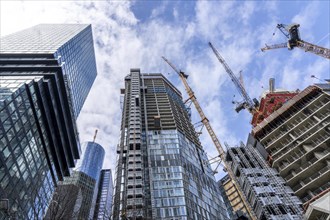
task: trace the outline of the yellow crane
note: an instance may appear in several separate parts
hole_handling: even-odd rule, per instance
[[[306,51],[304,52],[310,52],[328,59],[330,59],[330,50],[326,48],[316,45],[310,43],[305,41],[300,38],[299,29],[300,25],[298,24],[292,24],[288,25],[282,24],[278,24],[277,27],[288,39],[287,43],[283,43],[271,45],[266,45],[265,47],[261,48],[262,53],[263,52],[267,50],[281,48],[287,48],[290,50],[295,49],[293,48],[297,47]]]
[[[166,63],[172,67],[172,68],[179,76],[184,85],[185,89],[188,94],[189,98],[195,106],[195,107],[201,118],[201,122],[203,123],[207,130],[217,150],[227,172],[241,197],[244,204],[247,209],[248,212],[253,220],[257,219],[252,209],[240,187],[236,182],[236,178],[234,174],[231,169],[229,164],[227,164],[225,157],[225,152],[218,139],[208,119],[205,115],[200,105],[195,96],[193,91],[190,87],[187,81],[188,75],[181,71],[177,70],[175,66],[168,60],[163,56],[162,57]]]

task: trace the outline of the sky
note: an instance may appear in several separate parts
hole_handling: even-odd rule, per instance
[[[218,137],[221,143],[227,142],[231,146],[238,145],[240,141],[246,142],[248,135],[252,128],[250,124],[251,116],[246,110],[236,114],[232,101],[243,101],[233,83],[209,47],[207,42],[212,42],[236,75],[242,70],[245,86],[251,98],[259,98],[268,87],[269,78],[276,78],[276,87],[292,91],[298,89],[302,90],[313,83],[317,83],[321,81],[310,76],[314,75],[321,80],[330,78],[330,61],[297,48],[291,51],[284,48],[261,53],[260,48],[266,44],[285,43],[287,38],[275,28],[278,23],[290,24],[295,23],[300,24],[300,35],[303,40],[329,48],[330,44],[330,1],[324,1],[164,1],[108,1],[104,0],[92,1],[22,1],[0,0],[0,37],[42,23],[87,23],[92,24],[98,75],[78,119],[78,126],[81,142],[93,140],[94,130],[99,129],[96,141],[104,147],[106,154],[103,168],[111,168],[115,173],[116,149],[120,135],[121,110],[120,105],[120,89],[124,87],[124,77],[129,74],[131,68],[140,68],[142,73],[162,73],[182,92],[184,99],[188,97],[178,76],[160,57],[165,55],[177,68],[189,75],[188,81]],[[216,156],[217,152],[205,128],[200,136],[202,144],[210,158]],[[198,123],[200,119],[193,106],[192,123]],[[217,178],[224,174],[220,171]]]

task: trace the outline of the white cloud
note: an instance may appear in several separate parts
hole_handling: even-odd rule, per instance
[[[157,17],[162,15],[165,11],[168,4],[168,2],[164,1],[162,2],[161,2],[160,6],[155,8],[152,10],[150,18],[153,19],[157,18]]]
[[[239,19],[241,19],[244,25],[247,25],[251,16],[252,16],[256,9],[256,2],[248,1],[246,1],[240,5],[237,10],[238,14],[242,16],[238,16]]]
[[[135,17],[131,6],[140,2],[102,1],[1,1],[1,36],[12,32],[26,28],[39,23],[92,23],[98,72],[98,76],[87,99],[78,121],[81,141],[88,141],[92,139],[95,128],[99,129],[97,140],[106,150],[105,168],[111,167],[114,173],[116,153],[115,149],[119,138],[121,114],[119,102],[119,89],[124,86],[124,78],[129,72],[130,68],[141,68],[141,72],[160,72],[167,76],[182,92],[186,96],[183,86],[171,68],[161,60],[161,56],[165,56],[178,68],[190,74],[188,80],[221,142],[226,141],[231,144],[238,144],[239,139],[245,141],[249,128],[249,113],[236,114],[231,103],[232,95],[237,93],[235,87],[207,44],[210,40],[224,58],[236,75],[242,69],[246,87],[252,97],[258,97],[262,90],[261,85],[267,86],[269,77],[275,77],[278,83],[278,87],[298,88],[302,89],[309,84],[307,75],[311,72],[315,75],[325,78],[329,68],[329,63],[313,55],[306,56],[304,52],[298,49],[289,52],[285,49],[261,53],[259,48],[266,43],[279,43],[285,41],[279,33],[272,37],[275,26],[280,20],[282,3],[267,1],[263,3],[251,2],[216,1],[201,1],[197,2],[192,16],[179,21],[180,15],[180,7],[169,10],[177,23],[171,23],[163,15],[169,4],[163,3],[152,11],[151,19],[144,22]],[[308,10],[307,6],[317,10],[317,3],[310,3],[297,15],[289,15],[292,21],[300,22],[305,29],[312,29],[316,23],[317,11],[312,12]],[[202,138],[202,142],[211,158],[217,154],[212,142],[205,129]],[[193,122],[199,121],[199,117],[195,111]],[[256,16],[264,12],[262,19]],[[308,21],[309,16],[312,20]]]
[[[234,12],[234,1],[209,2],[205,1],[199,1],[196,5],[196,20],[198,27],[199,34],[207,40],[211,40],[216,39],[217,36],[221,35],[224,40],[228,39],[233,36],[230,30],[230,24],[226,20],[231,17]]]
[[[310,30],[314,28],[316,24],[316,20],[319,14],[319,2],[315,1],[311,1],[296,15],[292,18],[292,23],[297,23],[301,25],[300,27],[301,37],[301,38],[306,40],[307,41],[313,41],[315,40],[311,31]]]

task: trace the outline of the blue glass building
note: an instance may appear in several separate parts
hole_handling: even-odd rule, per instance
[[[94,142],[86,142],[82,144],[82,148],[83,152],[80,160],[78,160],[75,170],[71,177],[66,177],[64,181],[59,184],[64,185],[72,184],[77,186],[81,189],[82,195],[82,203],[79,211],[77,216],[74,216],[80,219],[91,219],[93,218],[96,202],[101,172],[102,167],[104,159],[105,152],[102,146]]]
[[[8,200],[10,209],[6,212],[0,211],[0,219],[15,217],[19,219],[39,219],[44,216],[56,184],[60,180],[69,175],[80,155],[80,147],[78,134],[76,126],[76,119],[85,100],[96,75],[95,55],[94,54],[92,34],[90,25],[39,25],[29,29],[1,38],[0,43],[0,200]]]
[[[111,215],[112,204],[113,188],[112,173],[110,169],[103,169],[102,171],[101,169],[101,174],[98,192],[95,209],[94,215],[94,219],[103,220],[105,220],[110,219]]]
[[[98,183],[100,176],[100,172],[102,168],[105,152],[102,146],[94,142],[86,142],[82,144],[83,153],[82,151],[82,154],[81,159],[77,162],[75,170],[86,174],[97,181]]]

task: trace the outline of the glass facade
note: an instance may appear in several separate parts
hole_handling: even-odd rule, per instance
[[[23,219],[40,219],[44,216],[54,191],[54,187],[59,180],[63,180],[64,176],[69,176],[81,152],[76,124],[76,120],[96,76],[96,69],[91,25],[67,25],[53,24],[51,25],[39,25],[1,38],[0,43],[0,167],[0,199],[9,199],[9,213],[0,211],[0,219],[12,218]]]
[[[49,167],[49,163],[51,159],[44,149],[49,147],[49,140],[44,135],[45,131],[44,124],[41,117],[40,107],[37,101],[37,95],[35,91],[34,82],[41,82],[43,78],[36,76],[18,77],[10,76],[0,78],[0,85],[5,86],[5,89],[0,88],[0,195],[0,199],[9,199],[10,213],[5,213],[0,211],[0,219],[5,219],[14,216],[20,219],[38,219],[42,217],[52,195],[54,188],[54,177],[56,174]],[[30,99],[36,101],[32,103]]]
[[[66,177],[63,182],[59,183],[62,185],[72,184],[77,186],[81,189],[82,197],[82,203],[78,215],[78,219],[91,219],[93,218],[96,201],[97,197],[101,171],[104,159],[105,152],[102,146],[94,142],[86,142],[82,144],[83,151],[81,159],[77,162],[75,170],[72,177]]]
[[[123,99],[121,138],[117,150],[118,155],[115,185],[114,203],[112,219],[228,219],[228,215],[206,155],[199,141],[198,137],[190,120],[189,111],[183,103],[181,94],[162,74],[140,74],[139,69],[132,69],[130,74],[125,79],[125,95]]]
[[[68,94],[72,103],[74,118],[77,118],[92,85],[96,77],[97,72],[96,67],[92,31],[91,25],[81,24],[41,24],[1,38],[0,45],[0,54],[7,54],[16,55],[23,54],[35,54],[36,56],[44,54],[52,54],[61,68],[67,84]]]
[[[148,156],[151,163],[151,169],[150,178],[151,184],[150,188],[151,192],[151,200],[154,205],[153,209],[155,219],[173,219],[173,217],[180,219],[226,219],[226,213],[223,201],[219,195],[219,191],[215,183],[215,179],[212,175],[212,171],[208,165],[201,166],[200,158],[207,162],[206,154],[202,150],[198,150],[195,145],[182,134],[175,130],[166,130],[157,132],[151,131],[148,132]]]
[[[113,190],[112,173],[110,169],[103,169],[102,171],[101,169],[101,174],[98,192],[95,209],[94,215],[94,219],[103,220],[110,219],[111,215],[112,201]]]
[[[98,183],[100,176],[100,172],[102,168],[103,163],[105,154],[105,152],[102,146],[94,142],[84,142],[82,145],[82,149],[83,151],[81,157],[80,161],[79,159],[76,165],[75,170],[82,172],[86,174],[97,181]]]

